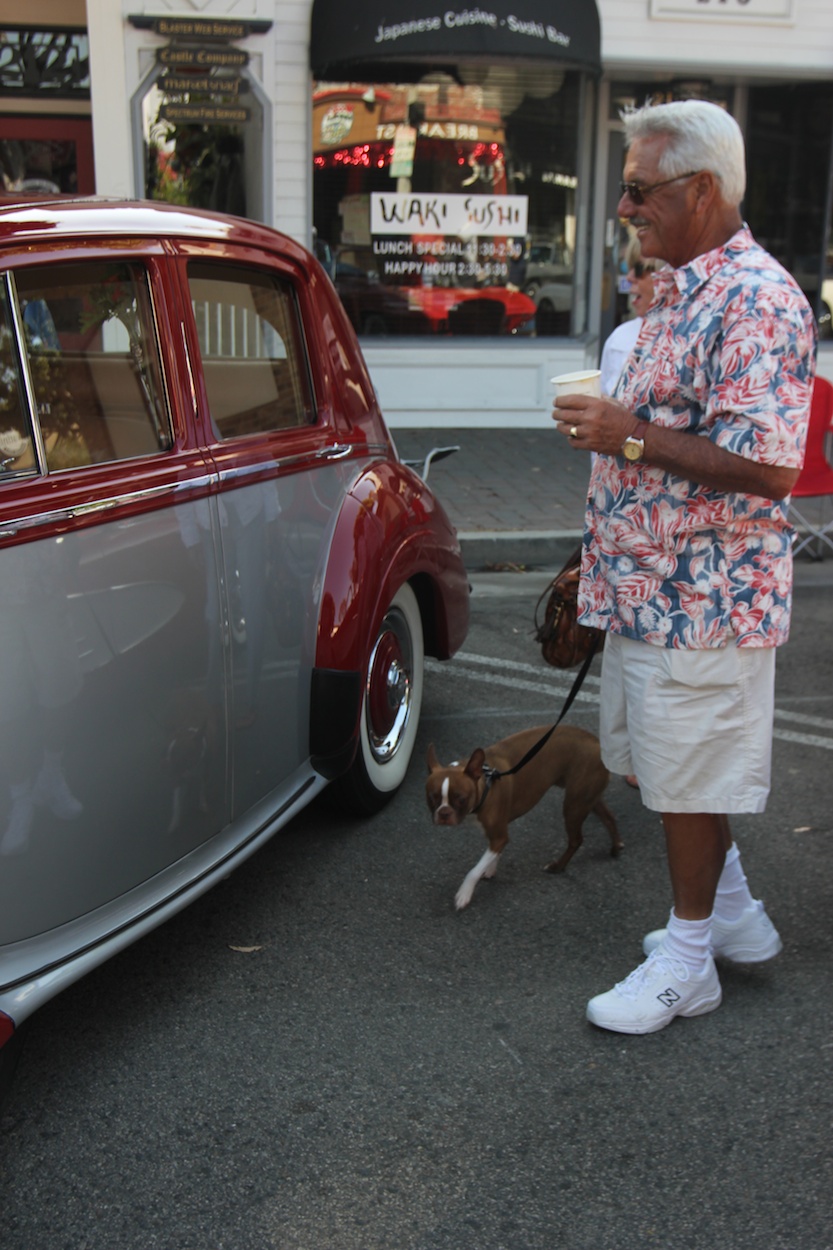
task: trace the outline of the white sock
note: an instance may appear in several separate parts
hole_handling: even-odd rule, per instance
[[[754,903],[740,859],[740,851],[734,842],[727,853],[723,869],[718,883],[714,906],[715,915],[724,921],[731,922],[739,920],[745,911]]]
[[[705,968],[710,952],[711,917],[699,920],[681,920],[672,908],[662,949],[665,953],[682,962],[690,969],[696,972],[702,972]]]

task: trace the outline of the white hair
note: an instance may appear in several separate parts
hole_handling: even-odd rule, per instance
[[[621,115],[625,128],[625,143],[627,148],[636,140],[667,134],[669,141],[658,162],[658,172],[666,179],[693,171],[708,170],[718,179],[725,202],[733,207],[739,206],[744,196],[746,184],[745,151],[743,136],[737,122],[720,106],[703,100],[684,100],[655,105],[647,104],[640,108],[625,111]]]

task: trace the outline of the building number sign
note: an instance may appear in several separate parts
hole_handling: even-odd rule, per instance
[[[694,18],[740,20],[785,23],[794,21],[795,0],[650,0],[650,12],[652,18]]]

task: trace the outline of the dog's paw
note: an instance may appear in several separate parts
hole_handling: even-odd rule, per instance
[[[544,870],[546,873],[556,874],[564,872],[567,866],[567,861],[562,857],[561,859],[552,861],[545,865]]]
[[[457,892],[455,896],[455,909],[458,911],[462,910],[469,905],[473,896],[473,888],[469,888],[464,885]]]

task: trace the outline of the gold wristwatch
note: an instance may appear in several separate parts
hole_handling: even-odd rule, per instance
[[[634,433],[625,439],[621,449],[621,453],[628,461],[635,462],[639,460],[643,457],[645,447],[644,440],[644,434],[648,424],[645,420],[639,420]]]

